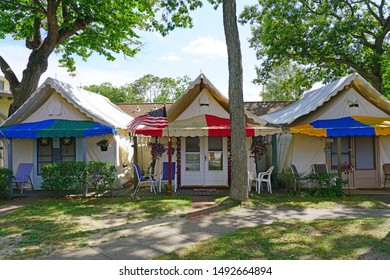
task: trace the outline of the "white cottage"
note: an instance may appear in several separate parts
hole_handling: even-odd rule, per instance
[[[126,126],[133,118],[122,111],[105,97],[54,79],[48,78],[15,113],[2,124],[0,136],[6,146],[6,154],[5,165],[16,171],[20,163],[33,163],[33,179],[34,189],[39,189],[42,181],[41,172],[43,165],[64,161],[94,161],[109,162],[116,166],[119,182],[123,183],[126,179],[127,169],[123,167],[128,165],[132,156],[132,149],[129,141],[128,131]],[[104,146],[97,143],[108,143]]]
[[[172,138],[174,152],[172,159],[176,164],[176,177],[179,188],[210,187],[229,187],[231,173],[230,154],[231,150],[230,143],[230,125],[229,102],[212,84],[202,73],[183,94],[180,98],[168,107],[167,112],[168,125],[164,128],[144,127],[139,128],[134,132],[139,135],[158,137],[162,143],[168,143],[168,137]],[[249,148],[252,141],[252,137],[262,135],[269,135],[282,132],[279,128],[265,126],[266,122],[261,120],[250,112],[246,112],[246,141],[245,145]],[[254,159],[249,157],[248,150],[248,170],[254,168]],[[167,152],[159,162],[161,171],[162,162],[168,162]]]
[[[383,186],[383,164],[390,163],[390,103],[363,78],[357,74],[352,74],[317,89],[305,92],[301,99],[282,109],[259,117],[270,123],[285,127],[289,134],[279,136],[279,143],[284,143],[284,147],[279,148],[279,154],[282,154],[279,165],[281,169],[288,169],[288,164],[294,164],[300,173],[310,173],[313,164],[326,164],[329,170],[337,171],[338,167],[337,154],[337,138],[341,136],[341,157],[342,163],[351,163],[355,171],[349,175],[349,186],[353,188],[370,188]]]

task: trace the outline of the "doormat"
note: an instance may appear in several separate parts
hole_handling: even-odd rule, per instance
[[[193,191],[193,195],[201,196],[204,195],[206,196],[211,195],[216,195],[214,194],[218,191],[215,189],[194,189]]]

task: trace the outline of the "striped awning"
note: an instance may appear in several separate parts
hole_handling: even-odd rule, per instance
[[[307,124],[291,127],[289,128],[291,133],[296,133],[320,137],[327,137],[350,136],[369,136],[390,135],[390,117],[384,118],[377,117],[359,116],[352,116],[350,117],[346,117],[335,119],[331,119],[317,120]]]
[[[230,119],[222,118],[212,115],[206,115],[208,114],[194,117],[189,119],[176,121],[167,124],[169,125],[163,128],[157,127],[141,127],[135,130],[135,134],[139,134],[147,136],[157,136],[161,137],[166,136],[178,137],[211,136],[220,136],[224,137],[231,136]],[[280,128],[263,126],[252,124],[246,124],[246,137],[255,136],[264,136],[282,132]]]
[[[0,127],[0,138],[53,138],[72,137],[76,137],[99,136],[99,135],[117,133],[117,129],[90,121],[54,120],[46,120],[37,122],[23,123],[15,125]]]

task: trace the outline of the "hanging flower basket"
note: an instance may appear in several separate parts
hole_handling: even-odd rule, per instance
[[[109,146],[110,148],[111,146],[111,141],[110,141],[106,139],[103,139],[99,141],[95,144],[98,146],[100,146],[100,150],[103,151],[107,151]]]
[[[152,159],[155,160],[161,157],[163,153],[165,153],[167,149],[165,148],[164,144],[158,143],[159,142],[155,142],[153,143],[149,143],[149,146],[151,146],[151,151]]]
[[[267,152],[268,147],[267,147],[269,143],[268,142],[264,142],[260,140],[256,140],[252,142],[250,149],[249,149],[251,153],[251,157],[254,157],[256,161],[257,160],[260,160],[263,155]]]

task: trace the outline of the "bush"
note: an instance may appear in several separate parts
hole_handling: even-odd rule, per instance
[[[93,188],[98,195],[112,188],[115,182],[115,176],[116,168],[108,163],[96,162],[62,162],[60,163],[47,165],[42,168],[42,176],[43,178],[42,189],[55,191],[59,194],[67,193],[74,193],[86,196],[89,188]]]
[[[294,190],[295,190],[297,186],[296,185],[297,181],[295,175],[291,173],[285,172],[280,172],[278,175],[278,179],[279,185],[280,187],[286,189],[287,191]]]
[[[11,183],[13,179],[13,171],[7,168],[0,168],[0,199],[7,199],[9,196],[9,188]]]

